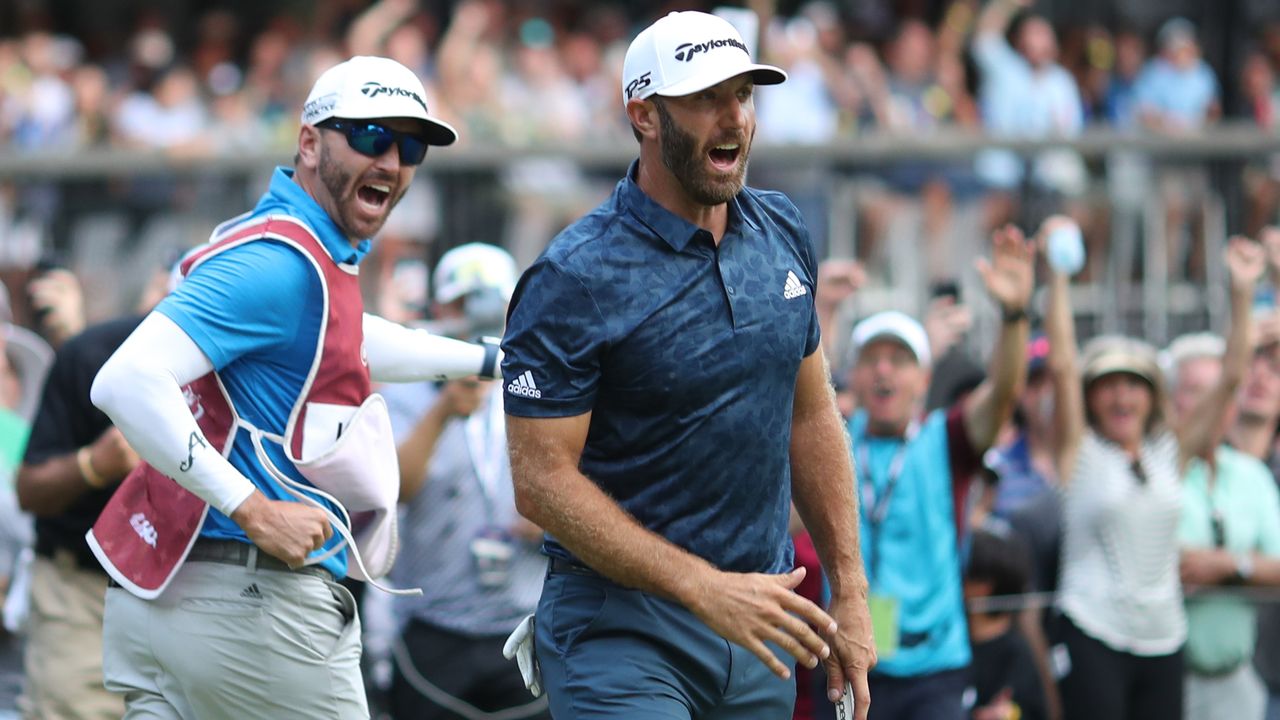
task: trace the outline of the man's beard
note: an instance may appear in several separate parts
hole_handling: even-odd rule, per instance
[[[736,169],[727,179],[713,178],[706,168],[707,154],[703,148],[699,148],[697,140],[678,126],[662,101],[655,98],[660,120],[660,141],[662,162],[677,180],[688,195],[702,205],[715,206],[728,202],[743,189],[748,157],[750,139],[740,136],[717,139],[712,145],[724,142],[738,142],[741,154]]]
[[[351,184],[352,174],[332,159],[327,146],[321,144],[319,155],[319,176],[330,196],[340,209],[344,204],[344,196]]]
[[[359,239],[370,238],[381,229],[391,211],[403,196],[405,189],[401,188],[399,194],[388,198],[381,219],[374,221],[372,227],[360,227],[361,223],[369,225],[370,221],[356,217],[352,210],[356,200],[357,186],[353,184],[353,174],[333,159],[328,147],[321,144],[319,152],[319,163],[318,174],[334,204],[334,212],[336,216],[331,218],[341,229],[351,237]],[[396,177],[383,174],[375,174],[368,178],[368,182],[384,182],[394,188]]]

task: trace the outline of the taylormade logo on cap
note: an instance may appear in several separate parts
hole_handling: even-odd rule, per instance
[[[622,91],[624,106],[630,99],[645,99],[655,94],[674,97],[692,94],[744,73],[749,73],[757,85],[777,84],[786,80],[787,74],[777,67],[753,63],[749,48],[733,25],[721,17],[701,12],[687,11],[669,13],[638,34],[629,47],[624,62]]]
[[[427,112],[426,103],[418,93],[411,90],[407,90],[403,88],[387,86],[373,81],[364,84],[360,90],[363,94],[372,98],[381,94],[396,95],[409,98],[415,101],[422,109],[423,113]]]
[[[457,132],[446,123],[429,115],[425,99],[426,93],[421,81],[408,67],[388,58],[365,56],[356,56],[325,71],[316,81],[303,107],[301,118],[303,124],[315,125],[331,118],[359,120],[364,119],[409,118],[423,121],[423,138],[431,145],[449,145],[457,139]]]
[[[723,39],[710,41],[698,44],[686,43],[682,44],[676,48],[675,59],[682,61],[690,61],[696,53],[703,52],[713,48],[730,47],[735,47],[740,49],[745,53],[749,52],[747,46],[739,40],[734,38]]]

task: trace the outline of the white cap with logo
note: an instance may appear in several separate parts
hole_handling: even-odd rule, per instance
[[[457,131],[447,123],[429,115],[425,100],[425,90],[419,78],[407,67],[389,58],[366,56],[356,56],[327,70],[317,79],[303,107],[301,118],[302,124],[315,125],[330,118],[351,119],[409,118],[423,121],[424,139],[430,145],[449,145],[457,140]]]
[[[927,369],[931,366],[931,354],[927,333],[921,324],[913,318],[903,313],[895,311],[885,311],[873,315],[859,322],[853,329],[852,340],[855,349],[860,350],[873,340],[886,339],[895,341],[903,345],[914,354],[920,367]]]
[[[622,97],[624,105],[631,99],[645,99],[652,95],[681,96],[694,93],[743,73],[751,73],[756,84],[763,85],[783,83],[788,75],[777,67],[754,63],[737,29],[725,19],[710,14],[693,11],[671,12],[645,29],[631,42],[624,60]]]

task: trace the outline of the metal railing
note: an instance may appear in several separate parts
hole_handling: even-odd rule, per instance
[[[1046,150],[1071,149],[1083,157],[1091,170],[1091,200],[1113,213],[1106,275],[1078,288],[1079,310],[1095,330],[1128,331],[1160,343],[1187,325],[1216,326],[1222,317],[1220,248],[1229,232],[1239,230],[1245,206],[1241,169],[1280,152],[1280,135],[1261,132],[1253,124],[1225,124],[1200,133],[1174,137],[1093,129],[1073,139],[1031,140],[949,132],[909,137],[875,134],[841,139],[819,146],[759,145],[753,151],[753,176],[803,174],[822,217],[809,218],[823,256],[853,256],[860,248],[860,205],[868,179],[894,164],[965,160],[984,150],[1001,147],[1028,158]],[[0,206],[0,264],[4,263],[15,217],[35,220],[47,245],[74,259],[73,267],[118,275],[127,285],[135,276],[123,271],[172,246],[188,246],[204,237],[215,222],[249,208],[274,165],[291,163],[291,151],[187,158],[119,149],[81,152],[0,152],[0,188],[8,186],[19,199],[7,217]],[[525,263],[576,213],[603,199],[637,152],[629,142],[605,146],[563,145],[532,148],[460,147],[433,153],[419,175],[438,200],[438,226],[430,256],[461,242],[480,240],[507,245]],[[1105,182],[1118,153],[1160,164],[1195,164],[1211,177],[1196,237],[1204,244],[1205,277],[1192,281],[1171,281],[1165,272],[1163,206],[1155,187],[1143,189],[1144,202],[1136,209],[1112,208]],[[887,288],[862,295],[853,313],[892,305],[919,312],[924,293],[920,274],[905,266],[921,257],[918,246],[891,256],[885,271],[895,279]],[[977,253],[986,244],[977,225],[964,231]],[[538,188],[544,165],[560,180]],[[1141,259],[1137,286],[1128,280],[1139,255]],[[512,168],[526,168],[523,181]],[[1024,226],[1038,219],[1023,215]]]

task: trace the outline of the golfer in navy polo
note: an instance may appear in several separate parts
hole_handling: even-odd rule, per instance
[[[661,19],[638,35],[626,54],[623,83],[624,106],[640,145],[640,157],[605,203],[561,233],[522,278],[513,299],[503,348],[509,448],[519,510],[546,530],[550,568],[536,617],[536,653],[555,719],[579,718],[773,720],[790,717],[794,700],[793,663],[826,664],[833,701],[851,684],[861,718],[869,704],[865,674],[875,660],[858,545],[851,461],[822,356],[813,301],[818,260],[796,207],[782,195],[743,187],[755,127],[754,88],[787,79],[779,68],[754,64],[734,26],[712,15],[681,11]],[[830,615],[792,591],[805,571],[794,570],[787,528],[791,500],[816,541],[833,590]]]

